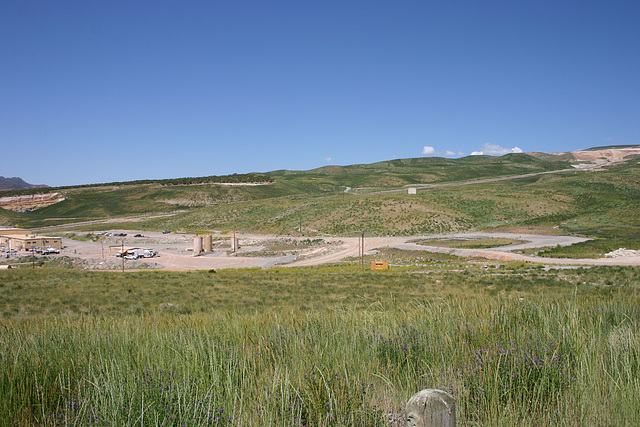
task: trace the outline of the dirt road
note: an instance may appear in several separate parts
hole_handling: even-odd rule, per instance
[[[365,250],[368,251],[385,247],[407,250],[450,254],[462,257],[471,257],[507,261],[522,261],[547,264],[570,265],[612,265],[631,266],[640,265],[640,257],[588,259],[573,259],[538,257],[525,255],[511,252],[517,250],[561,246],[567,246],[577,243],[586,241],[591,239],[569,236],[556,236],[529,234],[473,232],[442,235],[403,237],[374,237],[365,239]],[[461,249],[436,246],[426,246],[410,242],[413,240],[435,238],[495,238],[519,240],[526,242],[488,249]],[[355,257],[359,255],[358,238],[341,239],[344,243],[340,252],[288,264],[285,266],[308,266],[336,262],[347,257]]]
[[[217,242],[212,252],[194,256],[193,247],[193,235],[164,235],[160,233],[147,233],[141,238],[133,238],[130,231],[127,237],[110,237],[101,242],[79,241],[64,238],[63,243],[66,247],[60,255],[82,260],[87,269],[106,269],[116,270],[122,267],[122,259],[113,255],[123,247],[128,248],[140,247],[152,249],[158,252],[158,257],[125,262],[125,269],[147,268],[180,271],[210,269],[292,267],[319,265],[338,262],[350,257],[357,257],[360,252],[358,237],[323,237],[323,244],[313,247],[303,246],[275,255],[268,247],[275,242],[301,241],[307,238],[269,235],[238,235],[241,247],[235,254],[221,240]],[[385,248],[442,253],[464,257],[473,257],[491,260],[518,261],[563,265],[614,265],[629,266],[640,265],[640,257],[603,258],[599,259],[567,259],[545,258],[513,253],[517,250],[572,245],[589,239],[570,236],[557,236],[530,234],[473,232],[456,234],[402,237],[365,237],[365,252],[370,253],[376,249]],[[488,249],[464,249],[421,245],[411,241],[434,238],[468,239],[495,238],[518,240],[525,243],[520,243]],[[214,235],[215,238],[223,239],[229,235]]]

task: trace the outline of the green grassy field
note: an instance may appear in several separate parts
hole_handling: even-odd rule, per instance
[[[451,392],[457,400],[459,425],[515,426],[568,425],[637,425],[640,421],[640,271],[636,268],[598,268],[549,271],[513,264],[495,265],[489,269],[435,260],[425,268],[398,268],[385,272],[363,272],[349,265],[299,269],[206,271],[186,273],[96,273],[45,268],[3,271],[0,275],[1,330],[0,415],[4,425],[71,425],[402,426],[403,406],[412,394],[424,388],[440,388]]]

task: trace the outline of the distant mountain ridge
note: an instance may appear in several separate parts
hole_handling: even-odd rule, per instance
[[[159,184],[164,186],[235,183],[250,184],[250,183],[273,184],[276,178],[306,174],[313,176],[344,177],[363,176],[384,172],[392,174],[405,172],[403,179],[395,179],[397,185],[430,182],[448,178],[460,180],[469,179],[481,172],[483,176],[487,176],[490,169],[497,165],[503,165],[502,174],[519,174],[518,170],[508,170],[510,163],[516,167],[530,162],[532,168],[537,160],[543,162],[537,165],[542,170],[560,169],[559,163],[565,163],[565,167],[587,168],[591,166],[602,166],[623,161],[633,156],[640,157],[640,145],[612,145],[575,151],[550,153],[540,152],[510,153],[502,156],[472,155],[460,158],[447,158],[434,156],[386,160],[368,164],[355,164],[343,166],[335,165],[328,165],[305,171],[293,170],[280,170],[263,173],[250,173],[219,176],[140,180],[134,181],[74,185],[63,187],[53,187],[57,190],[87,187],[121,186],[147,184]],[[20,194],[32,194],[40,188],[53,188],[48,185],[32,185],[18,177],[8,178],[0,176],[0,191],[13,191],[30,190]],[[459,176],[452,178],[446,167],[467,165],[470,177]],[[389,185],[394,183],[382,180],[379,182],[337,183],[342,186],[375,185]],[[485,171],[473,170],[474,165],[477,168],[485,167]]]
[[[13,190],[27,189],[32,188],[47,188],[47,185],[36,185],[30,184],[18,177],[6,178],[0,175],[0,191]]]

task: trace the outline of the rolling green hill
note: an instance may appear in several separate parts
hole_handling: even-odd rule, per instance
[[[275,171],[261,176],[260,181],[270,185],[224,186],[205,180],[185,184],[150,181],[55,189],[66,200],[32,212],[24,213],[0,211],[0,224],[36,227],[88,220],[181,211],[175,215],[129,223],[131,227],[140,229],[229,230],[235,227],[246,232],[287,234],[297,232],[302,221],[304,234],[351,234],[364,229],[369,235],[409,235],[452,232],[476,229],[501,229],[580,234],[603,239],[590,245],[600,245],[599,253],[606,248],[640,241],[640,170],[637,160],[616,164],[599,171],[570,171],[499,181],[420,189],[417,195],[408,195],[403,188],[408,185],[462,183],[467,181],[570,169],[571,155],[567,153],[561,155],[539,154],[511,154],[500,157],[472,156],[459,159],[427,158],[401,159],[362,165],[328,166],[308,171]],[[401,190],[394,193],[370,194],[376,190]]]
[[[282,198],[309,198],[333,196],[343,193],[346,188],[390,189],[412,184],[443,183],[562,169],[569,167],[567,161],[543,160],[524,153],[499,157],[475,156],[459,159],[427,158],[401,159],[367,165],[329,166],[309,171],[277,171],[266,174],[233,175],[225,177],[187,178],[154,181],[150,180],[71,187],[50,188],[47,192],[57,192],[64,201],[20,216],[20,224],[27,226],[40,226],[53,223],[155,213],[215,206],[223,204]],[[4,192],[2,196],[16,196],[38,192],[31,190]],[[219,184],[240,183],[266,183],[271,185],[245,186],[226,186]],[[6,222],[6,216],[3,212],[0,221]],[[51,218],[61,218],[52,222]]]
[[[293,197],[257,200],[195,209],[176,216],[147,221],[138,225],[154,229],[166,228],[195,229],[232,229],[234,220],[243,231],[280,234],[295,233],[302,218],[303,230],[308,233],[347,234],[363,230],[372,235],[407,235],[454,232],[475,229],[519,229],[523,230],[583,234],[593,237],[640,240],[640,167],[635,163],[617,166],[601,172],[568,172],[495,182],[420,190],[417,195],[408,196],[405,192],[375,195],[358,195],[346,194],[330,197]]]
[[[483,156],[470,156],[458,159],[450,159],[435,157],[391,160],[377,163],[345,166],[327,166],[308,171],[276,171],[268,174],[276,180],[314,182],[322,181],[338,186],[355,188],[360,187],[370,187],[382,189],[407,185],[466,181],[476,179],[500,177],[570,168],[570,163],[565,159],[559,160],[559,156],[549,155],[544,159],[528,154],[509,154],[501,157]]]

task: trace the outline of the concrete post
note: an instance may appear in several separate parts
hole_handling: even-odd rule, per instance
[[[455,427],[456,423],[455,406],[455,400],[449,393],[436,389],[427,389],[419,392],[409,399],[406,406],[405,413],[405,427]]]

